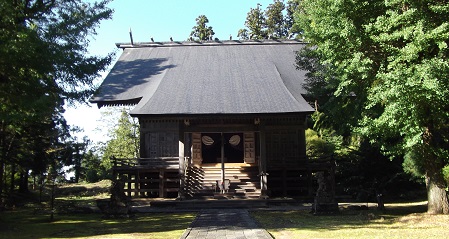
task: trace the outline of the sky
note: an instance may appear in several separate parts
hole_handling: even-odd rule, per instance
[[[150,42],[151,36],[155,41],[166,42],[172,37],[174,41],[183,41],[187,39],[196,23],[195,19],[200,15],[205,15],[209,21],[208,26],[212,26],[215,33],[214,37],[223,40],[229,39],[230,33],[236,40],[238,30],[244,27],[247,14],[251,8],[256,8],[258,2],[264,10],[274,0],[113,0],[108,6],[115,10],[112,19],[101,22],[96,35],[91,41],[88,54],[102,56],[115,51],[117,60],[122,51],[116,48],[115,43],[130,43],[129,32],[131,28],[134,42]],[[79,127],[85,131],[77,135],[80,140],[85,135],[95,143],[107,140],[107,128],[102,121],[106,120],[101,113],[106,107],[100,109],[95,105],[85,105],[67,106],[64,116],[69,125]],[[98,84],[103,80],[107,73],[106,71],[98,80]],[[114,65],[114,60],[109,69]]]

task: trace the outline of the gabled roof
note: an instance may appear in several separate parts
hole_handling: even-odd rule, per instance
[[[105,105],[138,104],[131,112],[132,115],[187,115],[220,114],[262,114],[285,113],[312,112],[313,108],[301,96],[306,93],[302,87],[306,72],[297,70],[295,66],[295,52],[302,48],[304,44],[295,40],[275,41],[263,41],[187,42],[147,43],[133,45],[117,44],[124,51],[119,59],[100,87],[98,93],[93,96],[90,101],[101,106]]]

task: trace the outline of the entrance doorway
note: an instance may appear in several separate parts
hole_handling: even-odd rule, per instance
[[[224,156],[224,163],[244,163],[244,152],[243,133],[201,133],[202,155],[203,163],[221,163],[221,154],[222,146],[223,144]]]

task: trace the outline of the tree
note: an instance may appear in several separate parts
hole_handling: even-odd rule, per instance
[[[306,133],[306,155],[309,157],[327,157],[333,154],[335,149],[335,146],[324,139],[318,135],[319,134],[311,129],[307,129],[305,133]]]
[[[247,15],[245,23],[245,28],[238,30],[238,37],[245,40],[252,39],[266,39],[270,38],[279,39],[283,39],[290,38],[301,32],[300,28],[298,28],[298,25],[294,25],[294,13],[300,8],[300,0],[288,0],[286,5],[283,0],[274,0],[273,3],[269,4],[265,10],[261,9],[262,4],[257,4],[257,8],[251,8]]]
[[[288,0],[286,8],[286,14],[284,18],[285,26],[288,32],[288,38],[290,38],[296,35],[301,33],[303,31],[297,27],[299,26],[294,24],[294,16],[297,11],[300,11],[300,6],[301,0]]]
[[[286,28],[283,12],[285,8],[285,4],[280,0],[274,0],[274,2],[273,3],[268,5],[267,9],[265,11],[265,17],[266,33],[268,37],[277,38],[286,38],[288,35],[288,31]]]
[[[103,158],[104,164],[113,157],[120,158],[135,158],[139,156],[139,127],[129,116],[126,110],[122,109],[120,117],[116,126],[112,129],[110,137],[111,138],[106,144],[103,154]]]
[[[76,137],[65,143],[65,147],[67,152],[67,156],[65,159],[65,166],[72,166],[72,169],[70,171],[74,172],[74,178],[73,183],[77,183],[85,176],[86,170],[84,166],[87,155],[88,152],[92,152],[88,149],[89,143],[90,145],[90,141],[86,135],[80,143]]]
[[[212,40],[215,33],[214,32],[212,27],[207,25],[209,22],[208,18],[204,15],[201,15],[196,18],[196,24],[198,24],[191,29],[193,29],[190,35],[190,37],[192,37],[196,40],[200,41],[205,40]]]
[[[266,36],[264,21],[265,21],[262,9],[260,8],[262,4],[257,4],[257,8],[251,8],[247,15],[246,19],[245,24],[248,30],[249,39],[265,39],[267,35]]]
[[[101,157],[97,154],[96,150],[91,148],[87,152],[84,156],[84,159],[82,163],[82,167],[84,171],[84,173],[82,176],[84,181],[92,183],[97,182],[104,179],[110,178],[108,170],[101,164]]]
[[[0,1],[0,73],[0,192],[4,191],[2,185],[4,185],[3,170],[8,162],[13,169],[16,164],[25,164],[28,154],[23,154],[14,146],[27,146],[31,141],[35,143],[33,154],[35,160],[47,163],[50,155],[55,156],[52,152],[56,152],[58,134],[51,131],[61,132],[65,126],[61,116],[63,111],[62,106],[65,102],[85,101],[95,90],[92,82],[111,62],[113,54],[102,57],[86,55],[90,36],[95,35],[95,29],[100,21],[111,17],[113,11],[106,7],[108,0],[97,3],[86,3],[81,0],[20,0],[18,1]],[[35,131],[36,135],[31,135],[31,130],[35,124],[51,127],[43,127],[41,131]],[[42,143],[46,147],[37,147]],[[38,142],[44,138],[46,142]],[[39,166],[41,170],[47,167]],[[30,149],[25,147],[22,150]]]
[[[237,36],[238,37],[240,38],[238,39],[244,40],[248,40],[249,38],[248,30],[246,29],[239,29]]]
[[[370,140],[372,144],[379,146],[383,153],[391,157],[401,157],[405,155],[405,167],[424,176],[426,181],[429,213],[449,214],[449,206],[443,170],[449,163],[449,135],[443,132],[449,132],[449,63],[448,52],[449,26],[447,2],[443,1],[424,2],[420,1],[357,1],[303,0],[295,22],[304,30],[303,34],[313,47],[314,55],[321,65],[326,68],[324,80],[332,85],[333,93],[329,98],[337,108],[349,116],[347,123],[349,128]]]

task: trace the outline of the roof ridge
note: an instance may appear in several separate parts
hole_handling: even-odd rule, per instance
[[[295,39],[264,39],[260,40],[226,40],[222,41],[218,40],[202,41],[179,41],[157,42],[147,42],[125,43],[116,43],[116,46],[123,49],[128,48],[132,48],[155,47],[166,47],[189,46],[205,46],[238,45],[267,45],[290,44],[300,44],[305,42]]]

